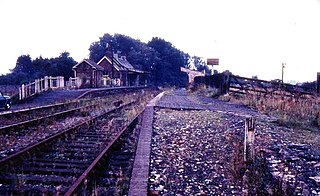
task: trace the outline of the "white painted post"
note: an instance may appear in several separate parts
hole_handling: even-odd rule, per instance
[[[45,76],[44,79],[44,90],[47,91],[49,87],[48,86],[48,76]]]
[[[41,78],[40,81],[40,92],[44,91],[44,78]]]
[[[50,75],[49,79],[50,89],[54,88],[53,87],[52,75],[51,77]]]
[[[65,83],[64,78],[63,76],[60,76],[60,88],[64,88],[65,87]]]
[[[23,99],[25,99],[27,95],[27,89],[25,84],[23,84],[22,87],[22,93]]]
[[[35,79],[35,93],[39,93],[40,91],[39,79]]]
[[[52,89],[52,84],[53,84],[52,80],[52,76],[49,76],[49,85],[50,87],[48,88]]]
[[[23,88],[19,87],[19,100],[22,100],[22,89]]]
[[[21,89],[21,99],[24,99],[25,97],[25,86],[26,85],[22,84]]]
[[[255,128],[255,118],[254,120],[251,116],[250,118],[247,118],[245,122],[245,129],[244,146],[244,161],[248,163],[251,163],[254,159],[254,144],[255,134],[254,136]]]

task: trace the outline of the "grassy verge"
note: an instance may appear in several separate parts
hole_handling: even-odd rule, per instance
[[[279,124],[287,126],[292,127],[302,128],[312,130],[319,130],[320,126],[320,97],[313,96],[305,97],[300,97],[274,96],[269,95],[263,96],[256,94],[248,94],[244,95],[230,96],[232,102],[244,104],[256,109],[264,113],[278,118]]]

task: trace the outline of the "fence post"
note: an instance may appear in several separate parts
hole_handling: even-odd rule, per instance
[[[51,75],[49,78],[49,88],[52,89],[53,87],[53,80]]]
[[[44,91],[44,78],[41,78],[40,81],[40,92]]]
[[[247,163],[252,163],[252,162],[254,159],[254,151],[255,127],[255,118],[254,120],[251,116],[250,118],[247,118],[245,122],[245,128],[244,145],[244,161]]]
[[[39,79],[35,79],[35,93],[39,93],[40,92]]]
[[[49,87],[48,86],[48,76],[45,76],[44,79],[44,90],[47,91]]]
[[[27,89],[26,90],[27,94],[26,92],[26,97],[29,97],[31,93],[30,85],[31,87],[30,83],[30,81],[26,86]]]
[[[58,87],[63,88],[65,87],[64,77],[62,76],[60,76],[60,86]]]
[[[19,87],[19,100],[20,100],[24,99],[22,97],[22,87]]]

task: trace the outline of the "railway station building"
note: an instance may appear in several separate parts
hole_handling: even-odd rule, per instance
[[[101,87],[124,86],[142,86],[147,85],[149,72],[143,71],[136,68],[130,64],[127,60],[125,56],[121,56],[117,54],[109,52],[99,60],[98,64],[88,59],[85,59],[77,64],[72,68],[74,70],[75,78],[77,78],[79,82],[78,86],[81,88],[94,88]]]

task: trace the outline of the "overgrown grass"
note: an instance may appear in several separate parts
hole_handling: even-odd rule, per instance
[[[313,130],[319,130],[320,126],[320,97],[313,96],[303,97],[290,97],[282,95],[271,96],[271,95],[262,96],[257,94],[248,94],[244,95],[231,96],[231,101],[244,104],[256,109],[266,114],[277,117],[279,120],[279,124],[288,126],[293,127],[307,128]]]
[[[202,96],[214,98],[217,98],[219,95],[218,89],[208,86],[204,85],[200,85],[196,87],[191,87],[189,88],[189,92],[195,93]]]

